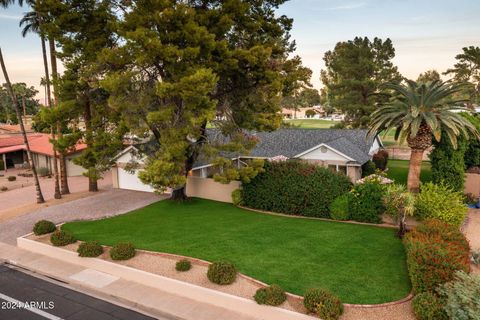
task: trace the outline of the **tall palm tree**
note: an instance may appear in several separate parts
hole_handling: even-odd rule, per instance
[[[8,76],[1,49],[0,47],[0,63],[6,83],[7,90],[12,100],[16,113],[27,151],[27,155],[28,161],[31,167],[34,178],[36,190],[37,203],[41,203],[45,202],[41,189],[39,181],[34,162],[32,156],[25,128],[23,123],[19,105],[15,94]]]
[[[53,108],[52,104],[51,95],[49,75],[48,63],[46,47],[45,42],[45,37],[41,31],[40,28],[42,21],[42,17],[40,13],[35,8],[35,0],[27,0],[27,4],[31,5],[32,11],[25,13],[23,17],[20,21],[19,26],[21,27],[23,26],[22,32],[22,36],[25,37],[29,33],[35,33],[39,34],[41,42],[42,51],[45,75],[45,80],[47,95],[47,103],[48,107]],[[57,159],[57,153],[54,147],[53,150],[53,155],[54,161],[53,165],[54,173],[54,182],[55,186],[54,191],[54,198],[60,200],[61,196],[59,180],[59,173]],[[50,130],[52,140],[55,140],[55,133],[53,125]]]
[[[384,130],[395,129],[395,140],[406,141],[411,150],[407,187],[410,192],[419,192],[421,166],[424,152],[432,146],[432,136],[440,142],[443,130],[455,149],[457,145],[457,137],[462,134],[466,137],[473,136],[479,140],[480,136],[473,124],[452,110],[466,110],[465,100],[455,100],[456,93],[463,89],[463,84],[454,84],[440,80],[427,83],[420,83],[409,80],[404,84],[386,84],[386,88],[392,90],[395,94],[390,103],[378,109],[373,113],[370,128],[368,134],[371,137]]]

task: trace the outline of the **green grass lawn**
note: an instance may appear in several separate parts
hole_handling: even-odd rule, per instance
[[[408,172],[409,162],[408,160],[388,160],[388,166],[387,177],[393,180],[398,183],[406,185],[407,183]],[[420,178],[422,182],[428,182],[432,180],[431,167],[431,163],[425,160],[422,164],[421,174]]]
[[[310,287],[323,287],[339,295],[344,303],[376,304],[401,299],[410,292],[403,245],[394,235],[395,230],[376,227],[307,219],[299,219],[262,214],[238,208],[230,204],[198,199],[185,203],[177,203],[167,200],[158,202],[127,214],[102,220],[66,223],[62,228],[71,231],[79,240],[96,240],[105,245],[112,245],[121,241],[131,241],[137,248],[190,256],[210,261],[227,260],[235,264],[240,272],[270,284],[277,283],[290,292],[301,295]]]
[[[316,119],[294,119],[292,120],[284,120],[285,123],[289,124],[293,127],[296,127],[306,129],[331,128],[329,127],[331,127],[340,122],[336,121],[335,121]]]

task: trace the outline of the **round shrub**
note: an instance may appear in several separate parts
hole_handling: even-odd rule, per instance
[[[126,260],[130,259],[134,257],[136,253],[135,248],[132,243],[118,243],[111,248],[110,252],[110,256],[112,260]]]
[[[351,198],[351,194],[347,193],[338,197],[331,203],[329,208],[330,210],[330,217],[335,220],[349,220],[350,216],[349,209],[349,203]]]
[[[359,222],[378,223],[382,222],[381,215],[385,212],[385,208],[383,200],[384,190],[384,186],[375,180],[370,181],[365,181],[364,183],[355,185],[352,191],[352,198],[350,202],[350,209],[351,219]]]
[[[241,189],[237,189],[233,191],[231,195],[232,197],[232,203],[236,206],[244,205],[243,204],[243,196],[242,191]]]
[[[0,189],[0,191],[2,191],[3,192],[8,190],[8,187],[4,186],[3,185]]]
[[[11,182],[13,181],[16,181],[16,176],[10,176],[6,179]]]
[[[245,206],[256,209],[276,212],[294,215],[299,215],[328,218],[330,217],[329,206],[337,197],[348,192],[351,188],[351,183],[348,177],[341,173],[332,172],[326,168],[311,164],[299,161],[286,161],[282,162],[266,162],[264,167],[265,171],[259,174],[248,183],[243,185],[243,198]]]
[[[259,304],[271,305],[272,306],[277,306],[281,304],[285,301],[287,297],[284,290],[278,285],[273,284],[266,288],[261,288],[257,290],[254,296],[254,300]]]
[[[425,292],[416,295],[412,302],[414,312],[417,320],[447,320],[448,318],[443,308],[444,302],[439,298],[435,295],[429,292]]]
[[[50,238],[51,243],[55,246],[64,246],[75,242],[76,240],[72,233],[68,231],[61,230],[57,230],[52,233],[52,234]]]
[[[54,232],[56,229],[56,227],[54,223],[50,221],[45,220],[41,220],[36,223],[35,224],[33,228],[33,233],[36,235],[42,235]]]
[[[336,320],[342,315],[343,311],[343,305],[338,297],[327,291],[323,289],[315,288],[307,290],[304,296],[304,306],[309,312],[314,313],[320,318],[324,320]]]
[[[421,186],[420,192],[417,196],[416,203],[416,215],[419,220],[432,219],[437,219],[449,224],[459,227],[463,222],[467,214],[468,210],[467,206],[463,203],[463,194],[455,191],[449,187],[443,184],[426,183]]]
[[[187,271],[191,269],[191,263],[190,261],[186,259],[182,259],[176,263],[175,269],[178,271],[183,271],[181,272]]]
[[[232,263],[220,261],[221,262],[215,262],[210,265],[209,266],[207,274],[208,279],[212,282],[221,285],[225,285],[233,283],[236,279],[237,271],[235,267]]]
[[[103,252],[103,247],[96,241],[88,241],[80,244],[77,250],[78,253],[80,257],[96,257],[100,256]]]

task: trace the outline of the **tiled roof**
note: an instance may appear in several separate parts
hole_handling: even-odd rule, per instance
[[[37,133],[33,134],[28,134],[28,139],[31,151],[35,153],[44,154],[44,155],[53,156],[53,147],[50,141],[51,136],[48,134]],[[23,136],[17,136],[13,137],[0,137],[0,153],[5,153],[14,151],[19,150],[27,150],[23,142]],[[69,154],[85,149],[87,146],[83,143],[78,143],[73,151],[69,152]]]

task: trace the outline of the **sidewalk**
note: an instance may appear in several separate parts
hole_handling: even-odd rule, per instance
[[[0,260],[34,272],[66,283],[73,288],[85,293],[90,293],[107,300],[116,300],[124,305],[139,309],[159,317],[167,317],[175,319],[196,320],[226,319],[233,320],[252,320],[256,319],[232,311],[171,294],[155,288],[146,286],[83,267],[47,257],[0,242]]]

